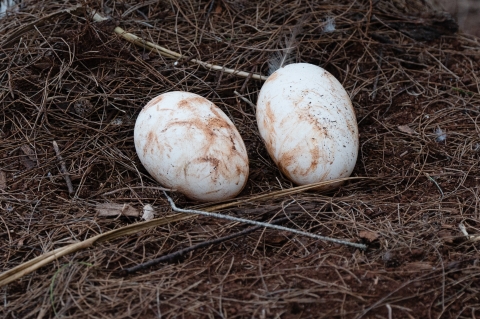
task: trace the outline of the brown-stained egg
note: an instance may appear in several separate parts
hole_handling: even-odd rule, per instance
[[[256,118],[260,134],[271,157],[285,176],[298,185],[303,185],[347,177],[352,173],[357,159],[359,144],[358,127],[354,110],[349,96],[338,80],[332,75],[320,67],[305,63],[289,64],[278,70],[267,79],[260,92],[257,104]]]
[[[190,198],[201,201],[216,201],[235,197],[243,188],[247,180],[249,171],[247,152],[243,141],[238,131],[230,119],[215,104],[200,96],[192,93],[176,91],[160,95],[151,100],[142,110],[137,119],[134,130],[134,140],[137,153],[146,170],[163,186],[176,189]]]

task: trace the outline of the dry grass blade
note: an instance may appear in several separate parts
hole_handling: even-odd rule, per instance
[[[130,225],[101,234],[88,239],[81,242],[69,245],[44,254],[0,274],[0,287],[5,285],[34,271],[59,258],[90,247],[96,243],[111,240],[139,232],[144,230],[178,221],[186,220],[195,217],[191,212],[204,213],[196,210],[183,210],[177,208],[170,197],[163,192],[167,197],[174,211],[183,213]],[[268,199],[272,199],[284,195],[290,195],[311,189],[317,188],[342,181],[359,178],[346,178],[337,180],[322,182],[314,184],[296,187],[291,189],[279,191],[254,197],[248,199],[249,202]],[[268,227],[280,230],[293,232],[302,235],[352,246],[362,249],[367,247],[362,244],[358,244],[308,233],[279,226],[242,219],[234,218],[234,221],[253,224],[262,227]],[[217,209],[223,209],[238,205],[244,201],[235,200],[219,206],[215,205],[204,209],[205,213],[211,212]],[[219,218],[226,217],[218,214],[211,214]]]
[[[36,270],[61,257],[90,247],[96,243],[112,240],[124,236],[136,233],[143,230],[184,220],[191,218],[191,216],[182,214],[177,214],[175,215],[126,226],[119,229],[112,230],[107,232],[90,238],[81,242],[72,244],[64,247],[59,248],[39,256],[14,268],[0,274],[0,287],[2,287],[13,281],[18,279]]]
[[[344,178],[320,182],[312,184],[297,186],[281,190],[258,195],[251,195],[245,198],[238,198],[230,201],[224,204],[221,203],[210,206],[207,207],[207,211],[216,211],[224,209],[242,204],[268,200],[273,200],[279,198],[283,198],[311,190],[316,190],[320,191],[324,189],[333,184],[342,183],[346,181],[361,180],[375,180],[375,178],[367,177],[347,177],[349,178]]]

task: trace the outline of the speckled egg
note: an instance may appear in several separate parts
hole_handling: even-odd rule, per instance
[[[238,131],[230,119],[215,104],[200,96],[192,93],[175,91],[160,95],[151,100],[142,110],[137,119],[134,130],[134,139],[136,151],[145,169],[161,184],[166,187],[175,189],[192,199],[203,201],[216,201],[235,197],[244,187],[248,177],[249,169],[248,157],[244,143]]]
[[[349,96],[339,81],[331,74],[322,68],[311,64],[302,63],[288,65],[276,71],[267,79],[260,92],[257,103],[256,117],[260,134],[271,157],[285,176],[298,185],[303,185],[347,177],[352,173],[357,159],[359,145],[358,126],[354,110]]]

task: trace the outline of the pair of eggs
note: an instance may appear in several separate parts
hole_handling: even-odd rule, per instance
[[[358,152],[358,128],[353,106],[347,93],[335,77],[320,67],[304,63],[298,63],[285,66],[275,72],[267,79],[260,92],[257,103],[256,116],[259,131],[268,152],[283,174],[296,184],[303,185],[340,178],[348,177],[354,168]],[[192,199],[203,201],[216,201],[234,197],[242,191],[248,178],[249,165],[246,147],[235,125],[219,108],[205,98],[192,93],[175,91],[163,94],[152,99],[142,110],[137,119],[134,130],[134,140],[137,153],[146,170],[162,185],[177,190]]]

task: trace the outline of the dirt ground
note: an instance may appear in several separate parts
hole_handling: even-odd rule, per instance
[[[0,296],[1,318],[470,318],[480,317],[480,167],[479,93],[480,45],[477,37],[457,31],[457,23],[422,1],[351,1],[104,1],[80,2],[27,1],[0,19]],[[266,222],[279,218],[283,226],[367,245],[365,250],[278,231],[260,229],[220,243],[211,241],[249,228],[239,223],[173,212],[158,183],[150,177],[138,159],[133,142],[133,129],[138,113],[151,98],[174,89],[200,94],[218,105],[236,125],[245,142],[250,160],[250,175],[246,187],[236,199],[220,203],[194,203],[175,191],[170,193],[178,207],[204,210]],[[255,74],[268,75],[268,62],[299,22],[303,26],[291,59],[321,66],[333,74],[349,93],[356,113],[360,135],[359,156],[351,179],[330,193],[299,189],[283,176],[270,158],[259,136],[253,106],[264,81],[205,68],[195,60]],[[177,59],[145,48],[145,41],[128,42],[118,28],[183,55]],[[140,213],[146,204],[154,206],[156,220],[143,223]],[[165,255],[163,262],[135,271],[130,268]],[[104,216],[98,208],[107,205],[113,216]],[[108,19],[95,22],[95,11]],[[190,251],[172,256],[168,255],[192,247]],[[64,175],[71,179],[71,192]]]

